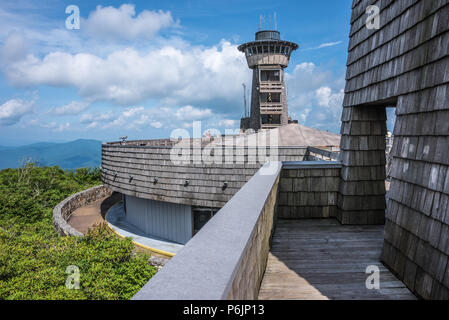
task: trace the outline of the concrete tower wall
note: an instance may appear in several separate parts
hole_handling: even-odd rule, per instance
[[[262,129],[270,129],[289,124],[288,113],[287,96],[285,87],[284,70],[288,65],[291,53],[298,48],[297,44],[291,42],[280,40],[280,34],[276,31],[261,31],[256,34],[256,41],[246,43],[239,46],[239,50],[245,53],[249,69],[253,69],[251,105],[249,124],[246,118],[241,119],[241,129],[246,130],[248,124],[251,129],[257,130]],[[280,101],[266,101],[263,95],[267,94],[274,96],[280,95]],[[279,72],[279,79],[272,78],[267,74],[266,79],[262,76],[264,72]]]
[[[258,89],[259,83],[258,85],[259,79],[259,70],[256,68],[253,69],[252,86],[251,97],[250,120],[250,128],[251,128],[257,131],[261,128],[260,109],[259,93],[257,87]]]
[[[341,221],[347,223],[382,223],[385,203],[382,182],[385,176],[384,165],[385,106],[396,106],[396,119],[392,152],[392,177],[386,214],[385,237],[382,259],[410,289],[423,298],[449,299],[449,65],[449,0],[395,0],[353,0],[347,74],[342,123],[341,155],[343,168],[341,174],[339,205]],[[380,7],[380,29],[368,29],[365,24],[368,16],[365,11],[370,4]]]

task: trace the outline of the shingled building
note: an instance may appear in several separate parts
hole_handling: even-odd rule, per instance
[[[385,240],[382,259],[412,291],[424,298],[449,299],[449,63],[449,0],[399,0],[393,1],[353,0],[351,26],[341,132],[342,136],[341,149],[342,169],[338,204],[340,222],[354,224],[383,223],[386,208]],[[395,137],[391,153],[393,157],[388,205],[385,199],[385,161],[386,107],[396,107]],[[367,13],[371,4],[379,9],[379,28],[366,27]]]

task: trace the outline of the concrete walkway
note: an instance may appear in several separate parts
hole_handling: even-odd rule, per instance
[[[346,300],[357,299],[417,299],[379,260],[381,253],[383,241],[383,226],[344,226],[334,219],[322,219],[320,220],[278,220],[266,269],[259,293],[259,299],[311,299],[315,300],[330,299],[342,299]],[[368,276],[365,269],[369,266],[377,266],[380,271],[380,289],[367,289],[365,283]]]
[[[77,230],[85,234],[96,225],[106,222],[118,235],[125,237],[131,237],[136,244],[155,249],[160,250],[171,255],[175,254],[185,246],[175,243],[146,234],[134,226],[126,222],[123,206],[120,194],[113,194],[112,196],[99,199],[90,204],[75,210],[67,222]],[[162,253],[159,253],[163,256],[167,256]]]
[[[69,219],[68,222],[72,227],[81,232],[85,234],[92,228],[96,225],[100,224],[104,222],[104,220],[101,214],[101,206],[103,202],[108,198],[104,197],[86,206],[80,208],[74,211],[74,212]]]

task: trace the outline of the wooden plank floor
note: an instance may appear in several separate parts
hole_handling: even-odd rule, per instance
[[[259,293],[259,299],[364,299],[417,299],[379,260],[383,242],[383,226],[343,226],[333,219],[321,220],[278,220],[266,269]],[[365,283],[368,276],[365,272],[366,266],[375,265],[380,268],[380,290],[370,290],[366,288]]]

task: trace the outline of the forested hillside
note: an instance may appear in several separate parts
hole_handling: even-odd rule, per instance
[[[52,226],[52,210],[55,205],[70,195],[101,183],[99,169],[79,169],[72,171],[65,171],[57,167],[37,167],[30,163],[23,168],[0,170],[0,299],[130,299],[157,271],[147,263],[148,255],[133,252],[133,245],[130,239],[120,239],[110,232],[106,226],[100,226],[83,238],[67,237],[60,237]],[[65,286],[68,275],[66,271],[68,266],[77,266],[80,272],[80,289],[69,289]]]

